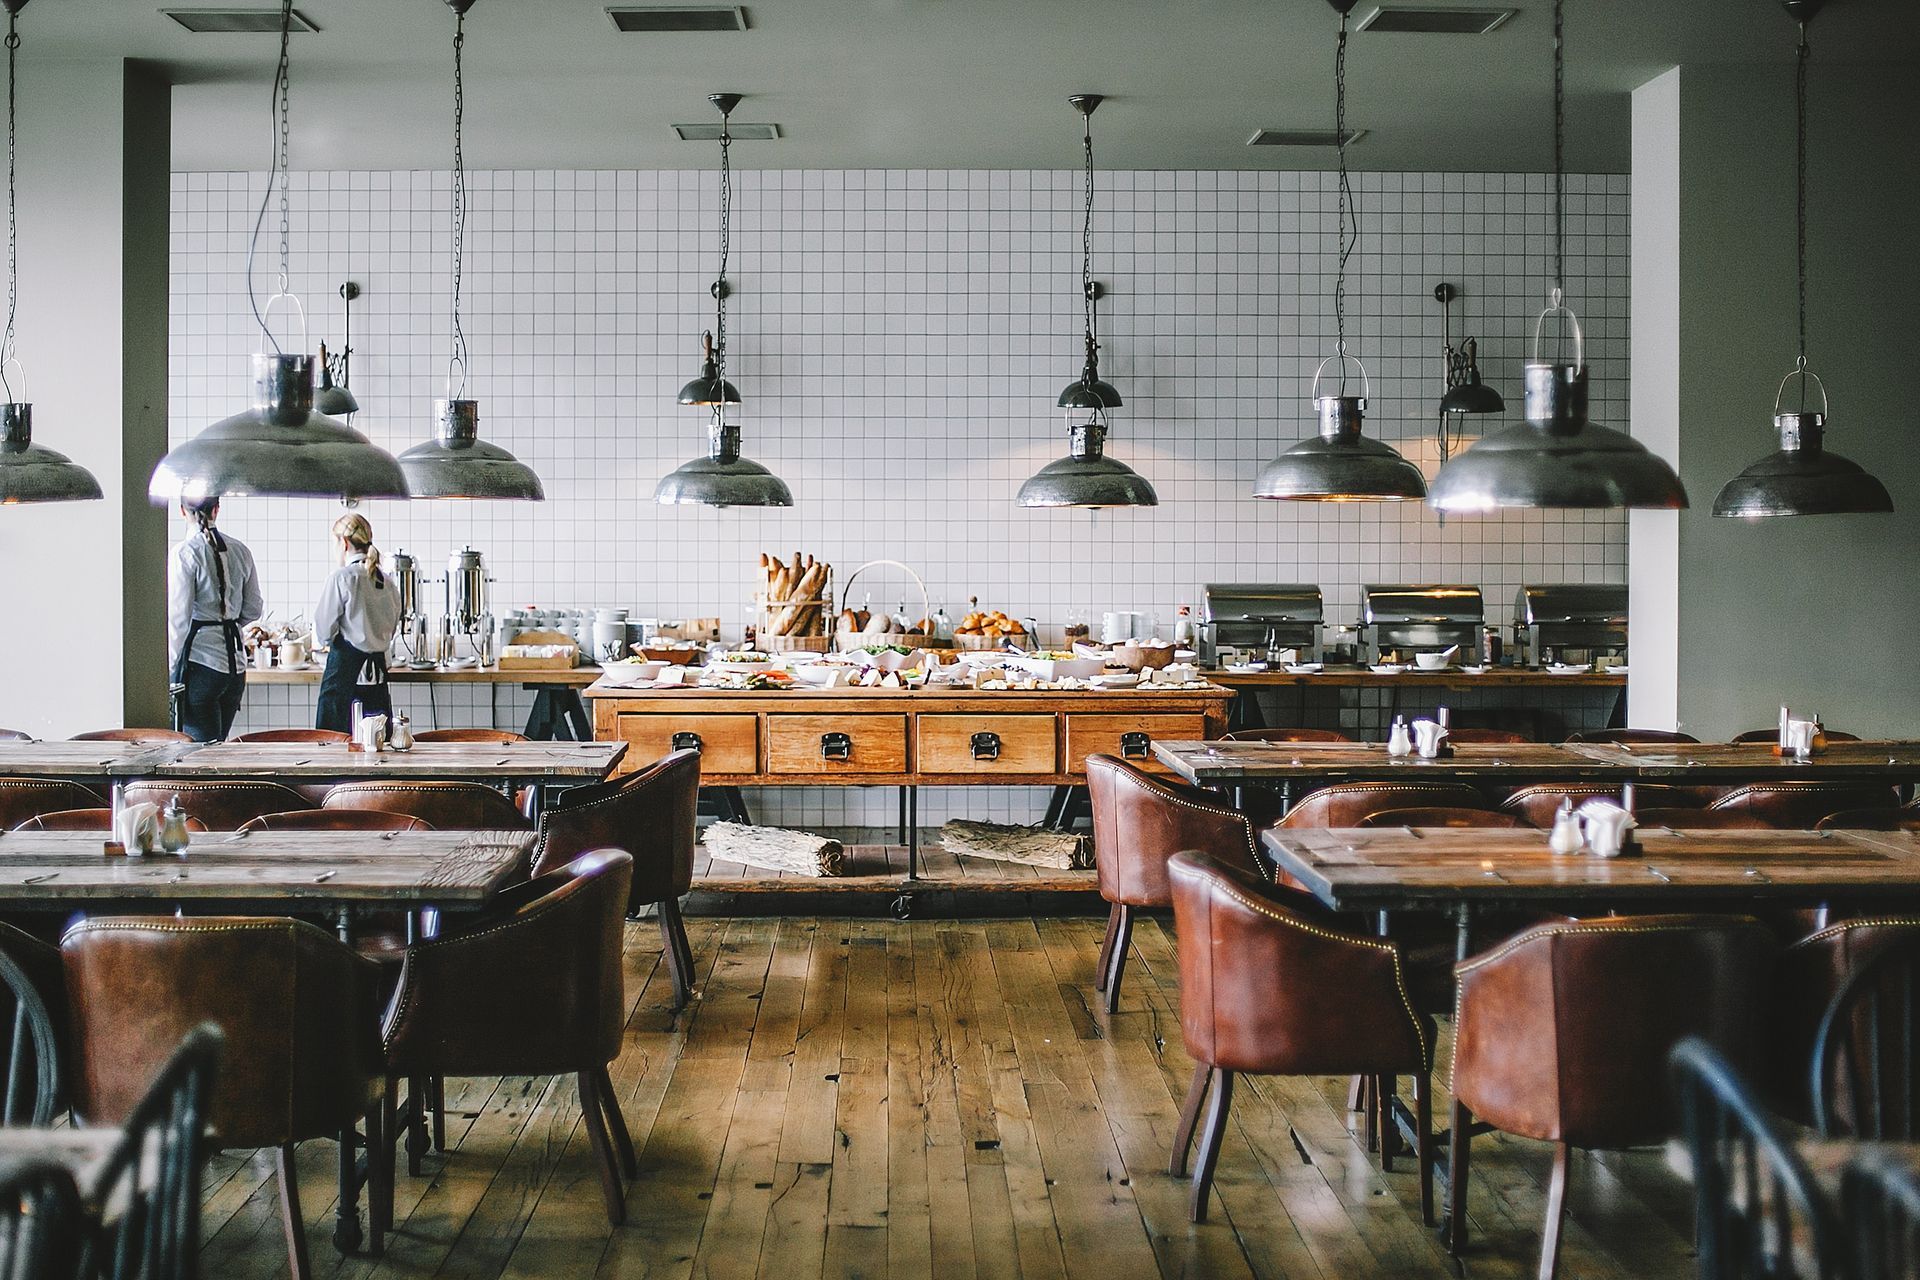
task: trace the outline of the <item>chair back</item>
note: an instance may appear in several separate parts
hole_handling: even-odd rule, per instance
[[[1332,828],[1357,826],[1366,815],[1390,809],[1419,808],[1490,808],[1477,789],[1461,783],[1340,782],[1312,792],[1293,806],[1279,825],[1286,827]]]
[[[1198,1062],[1235,1071],[1297,1075],[1415,1073],[1431,1066],[1431,1040],[1414,1012],[1397,948],[1390,942],[1345,930],[1307,895],[1265,882],[1263,878],[1209,854],[1179,853],[1170,860],[1168,869],[1179,947],[1181,1027],[1188,1054]]]
[[[1223,735],[1224,740],[1242,742],[1302,743],[1322,742],[1327,743],[1345,743],[1355,741],[1349,735],[1333,730],[1298,727],[1282,727],[1278,728],[1244,729],[1230,732]]]
[[[1821,1025],[1830,1006],[1847,979],[1881,952],[1892,946],[1920,945],[1920,918],[1877,916],[1843,920],[1806,933],[1784,949],[1775,968],[1770,999],[1772,1020],[1759,1082],[1776,1114],[1811,1127],[1814,1115],[1811,1065]]]
[[[1671,1113],[1661,1106],[1668,1054],[1685,1037],[1701,1036],[1740,1062],[1751,1061],[1757,1048],[1764,989],[1777,950],[1771,934],[1756,920],[1738,916],[1672,915],[1612,917],[1539,926],[1457,966],[1453,1084],[1456,1095],[1473,1113],[1511,1134],[1592,1149],[1614,1149],[1662,1141],[1673,1133]]]
[[[525,734],[512,731],[487,728],[448,728],[423,730],[413,734],[415,742],[434,743],[468,743],[500,745],[529,742]]]
[[[413,816],[441,830],[525,829],[529,822],[509,797],[483,783],[458,781],[382,782],[346,782],[328,790],[322,804],[328,810],[345,809],[376,810]]]
[[[108,833],[112,826],[112,809],[102,807],[66,810],[43,814],[23,822],[15,829],[21,831],[88,831]],[[189,832],[206,832],[209,828],[198,819],[189,816],[185,822]]]
[[[1564,740],[1569,743],[1604,744],[1688,744],[1701,742],[1697,737],[1683,732],[1652,729],[1620,728],[1606,728],[1572,733]]]
[[[6,1044],[5,1096],[0,1101],[0,1124],[10,1127],[50,1125],[54,1118],[60,1083],[58,1041],[52,1015],[30,975],[4,950],[0,950],[0,986],[4,986],[3,1000],[11,1006]]]
[[[226,1038],[217,1026],[206,1022],[190,1029],[125,1119],[122,1136],[99,1175],[98,1190],[103,1203],[119,1205],[121,1210],[87,1246],[94,1257],[82,1274],[108,1276],[121,1280],[190,1280],[197,1275],[202,1182],[208,1155],[206,1132],[214,1113],[214,1091]]]
[[[27,820],[41,814],[67,810],[99,807],[103,802],[102,796],[79,784],[64,780],[14,777],[0,778],[0,828],[11,830]]]
[[[1462,828],[1511,829],[1527,825],[1514,815],[1486,809],[1439,806],[1426,806],[1381,810],[1362,817],[1355,825],[1367,828]]]
[[[1861,784],[1802,782],[1769,782],[1735,787],[1710,804],[1712,810],[1747,813],[1779,829],[1811,830],[1822,818],[1841,811],[1871,809],[1897,810],[1899,797],[1892,787]]]
[[[691,888],[700,769],[700,752],[681,749],[615,781],[567,790],[542,815],[533,863],[535,876],[558,870],[593,849],[625,849],[633,858],[630,907],[677,899]]]
[[[399,989],[387,1012],[384,1033],[390,1074],[541,1075],[601,1067],[618,1055],[627,1010],[624,997],[622,947],[633,859],[622,850],[601,850],[585,855],[506,894],[496,908],[461,931],[411,945],[403,962]]]
[[[1913,1141],[1920,1136],[1920,1116],[1916,1116],[1917,1086],[1920,1082],[1920,1047],[1914,1044],[1920,1021],[1920,930],[1903,930],[1844,978],[1818,1025],[1812,1059],[1811,1098],[1815,1128],[1825,1137],[1854,1137],[1874,1141]]]
[[[1687,1038],[1670,1054],[1670,1079],[1695,1188],[1695,1230],[1699,1280],[1831,1280],[1843,1273],[1840,1233],[1832,1205],[1793,1146],[1719,1048],[1700,1038]]]
[[[193,741],[187,734],[167,728],[126,727],[89,731],[73,735],[69,741],[102,741],[125,742],[137,744],[159,744]]]
[[[245,743],[288,743],[333,744],[351,742],[351,735],[343,731],[313,728],[282,728],[255,731],[235,736],[231,741]]]
[[[1851,1280],[1910,1280],[1920,1268],[1920,1171],[1904,1152],[1875,1148],[1863,1148],[1852,1155],[1841,1172],[1840,1220],[1846,1233],[1847,1274]]]
[[[1730,830],[1771,829],[1772,824],[1755,814],[1729,810],[1720,810],[1682,806],[1665,806],[1646,808],[1636,806],[1635,821],[1642,828],[1667,828],[1671,830]]]
[[[160,780],[127,783],[122,794],[126,804],[152,803],[164,809],[177,796],[185,813],[212,831],[234,831],[251,819],[266,814],[312,807],[299,793],[282,784],[268,781],[227,780],[207,782]]]
[[[1531,825],[1549,830],[1563,801],[1570,800],[1575,807],[1592,798],[1607,798],[1619,802],[1622,788],[1592,783],[1540,783],[1517,788],[1500,801],[1500,809],[1517,815]],[[1634,788],[1635,811],[1647,808],[1704,807],[1705,800],[1693,789],[1659,784],[1636,784]]]
[[[375,810],[335,809],[302,809],[279,813],[267,814],[250,820],[240,827],[241,831],[381,832],[431,830],[431,825],[412,815]]]
[[[32,735],[23,731],[7,728],[0,728],[0,741],[34,741]]]
[[[1085,769],[1092,813],[1095,861],[1101,895],[1109,902],[1140,906],[1169,906],[1172,900],[1167,871],[1168,859],[1184,850],[1199,850],[1264,880],[1268,878],[1249,819],[1212,793],[1171,782],[1110,754],[1095,754],[1087,758]]]
[[[1474,744],[1505,745],[1525,743],[1536,741],[1525,734],[1510,730],[1486,728],[1450,727],[1448,733],[1449,739],[1456,744]]]
[[[88,1224],[74,1180],[67,1168],[50,1157],[28,1157],[0,1163],[0,1280],[62,1280],[91,1273],[79,1270],[83,1242]]]
[[[1887,832],[1902,831],[1920,831],[1920,812],[1910,806],[1899,809],[1878,808],[1845,810],[1829,814],[1816,823],[1815,830],[1820,831],[1849,829]]]
[[[368,1082],[380,1071],[375,1033],[378,968],[327,933],[302,921],[258,917],[95,917],[75,925],[62,940],[75,1060],[69,1075],[75,1113],[92,1124],[122,1123],[133,1111],[169,1047],[202,1022],[214,1022],[226,1035],[226,1054],[212,1109],[214,1124],[226,1147],[261,1147],[337,1134],[366,1110]]]
[[[1765,743],[1777,743],[1779,739],[1779,730],[1777,726],[1746,731],[1738,734],[1728,741],[1736,744]],[[1822,727],[1822,731],[1830,741],[1861,741],[1857,735]]]

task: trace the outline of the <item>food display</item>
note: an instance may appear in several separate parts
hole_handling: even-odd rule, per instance
[[[969,598],[969,611],[953,630],[957,647],[964,649],[999,648],[1008,640],[1023,642],[1029,638],[1028,630],[1022,622],[998,610],[980,610],[977,596]]]
[[[824,649],[831,595],[832,565],[796,551],[789,562],[777,554],[761,553],[759,560],[766,586],[759,598],[762,620],[760,631],[762,643],[777,649]]]

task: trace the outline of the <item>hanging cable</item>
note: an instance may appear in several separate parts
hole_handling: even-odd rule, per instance
[[[1348,38],[1348,14],[1343,10],[1340,14],[1340,26],[1336,48],[1335,71],[1336,104],[1335,109],[1335,136],[1338,172],[1337,197],[1338,258],[1334,300],[1337,337],[1336,354],[1339,358],[1341,395],[1346,391],[1346,357],[1345,286],[1348,261],[1357,243],[1358,233],[1357,216],[1346,161],[1347,132],[1345,124],[1346,89],[1346,57]]]
[[[286,293],[289,279],[290,225],[287,173],[289,144],[289,51],[292,17],[292,0],[282,0],[279,53],[270,101],[274,140],[272,165],[249,243],[246,267],[248,299],[252,314],[275,354],[282,354],[280,345],[273,335],[258,301],[254,286],[254,261],[260,234],[277,185],[279,193],[280,227],[278,290]]]
[[[722,107],[722,131],[720,136],[721,160],[719,197],[720,229],[719,274],[713,290],[716,297],[716,323],[713,356],[716,372],[713,395],[715,422],[724,422],[725,400],[726,301],[729,290],[726,277],[730,250],[730,219],[732,194],[730,156],[731,139],[730,124],[731,107]]]
[[[464,91],[463,79],[464,8],[456,7],[456,31],[453,43],[454,128],[453,145],[452,337],[453,347],[448,374],[449,398],[466,399],[468,367],[468,348],[461,317],[464,257],[464,233],[468,202],[463,149]]]
[[[1094,282],[1091,265],[1092,231],[1095,198],[1094,191],[1094,164],[1091,134],[1091,106],[1083,109],[1084,134],[1083,139],[1084,162],[1083,195],[1083,234],[1082,291],[1084,303],[1086,357],[1086,380],[1093,380],[1097,366],[1097,313]]]
[[[17,10],[9,8],[5,45],[7,52],[7,255],[8,289],[7,317],[4,338],[0,340],[0,386],[4,387],[6,400],[13,403],[15,398],[11,382],[6,373],[7,366],[17,361],[15,323],[17,305],[16,93],[16,56],[20,43],[17,27]]]
[[[1808,272],[1807,259],[1808,79],[1810,52],[1807,22],[1799,22],[1799,38],[1796,63],[1796,246],[1798,370],[1804,374],[1808,367]],[[1805,413],[1806,404],[1807,378],[1803,375],[1800,379],[1800,410]]]

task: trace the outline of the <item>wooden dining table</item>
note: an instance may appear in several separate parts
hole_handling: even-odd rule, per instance
[[[164,763],[195,744],[175,742],[145,744],[111,741],[68,741],[0,740],[0,776],[66,779],[94,783],[152,775]]]

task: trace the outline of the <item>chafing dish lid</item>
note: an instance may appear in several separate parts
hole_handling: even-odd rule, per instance
[[[1316,584],[1298,584],[1213,583],[1204,585],[1205,622],[1257,622],[1264,623],[1295,622],[1321,622],[1324,616],[1322,593]]]
[[[1626,624],[1628,617],[1628,587],[1623,584],[1538,584],[1520,587],[1515,599],[1514,618],[1521,626],[1557,623],[1595,623]]]
[[[1385,623],[1470,623],[1484,620],[1484,604],[1481,591],[1477,586],[1436,584],[1432,585],[1370,585],[1362,587],[1362,621],[1369,625]]]

